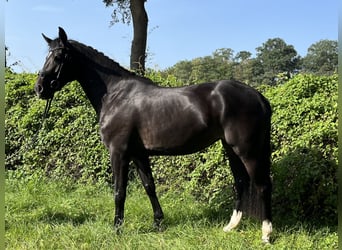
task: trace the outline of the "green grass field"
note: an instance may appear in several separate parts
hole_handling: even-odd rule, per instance
[[[338,238],[336,228],[316,227],[307,224],[288,225],[279,218],[275,218],[273,240],[272,245],[265,245],[261,243],[261,224],[245,219],[236,232],[224,233],[222,229],[224,225],[229,220],[231,211],[221,212],[210,208],[207,204],[198,202],[189,194],[172,191],[164,191],[160,187],[158,191],[161,204],[165,213],[164,230],[160,232],[155,231],[152,226],[153,219],[152,210],[146,194],[138,184],[134,183],[129,186],[125,214],[125,221],[121,235],[114,234],[113,225],[114,204],[112,192],[108,186],[91,184],[81,184],[66,180],[60,181],[53,181],[38,176],[26,177],[19,180],[7,175],[5,199],[6,204],[5,223],[6,232],[5,237],[6,249],[144,249],[256,249],[338,249]]]

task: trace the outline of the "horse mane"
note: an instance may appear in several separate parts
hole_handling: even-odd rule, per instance
[[[137,76],[135,73],[126,69],[112,59],[107,56],[102,52],[100,52],[94,48],[74,40],[68,40],[69,44],[80,53],[84,56],[90,61],[91,61],[105,70],[114,73],[115,75],[126,76]]]

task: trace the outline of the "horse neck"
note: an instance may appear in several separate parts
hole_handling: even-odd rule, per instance
[[[102,105],[102,101],[104,96],[112,86],[118,82],[124,77],[133,77],[137,75],[121,67],[120,65],[99,53],[99,57],[103,56],[102,61],[100,60],[95,61],[90,58],[85,57],[81,56],[78,63],[78,75],[76,79],[81,85],[88,98],[96,112],[98,117],[101,111]]]

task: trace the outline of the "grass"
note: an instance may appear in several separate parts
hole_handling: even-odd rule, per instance
[[[173,191],[163,191],[159,189],[160,201],[165,214],[164,228],[162,232],[155,231],[152,226],[152,211],[148,198],[140,186],[134,183],[129,187],[125,213],[125,221],[121,235],[115,235],[112,225],[114,207],[112,191],[106,185],[92,184],[81,184],[66,180],[54,181],[38,176],[34,176],[18,179],[11,177],[7,174],[5,200],[6,204],[5,223],[5,239],[6,249],[144,249],[254,249],[337,249],[338,236],[336,231],[326,227],[317,228],[306,224],[287,225],[283,222],[274,222],[273,244],[269,245],[261,244],[261,224],[245,219],[236,232],[224,233],[222,229],[224,225],[230,219],[230,211],[224,212],[210,208],[207,204],[196,201],[190,194]]]

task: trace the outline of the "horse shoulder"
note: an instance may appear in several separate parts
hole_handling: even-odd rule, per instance
[[[136,94],[133,92],[137,92],[134,81],[126,80],[119,82],[116,88],[112,88],[110,93],[108,93],[103,99],[103,103],[100,115],[100,132],[101,138],[107,147],[110,142],[118,138],[121,140],[120,143],[125,143],[129,137],[135,121],[134,116],[136,110],[136,106],[134,100],[136,98]]]

